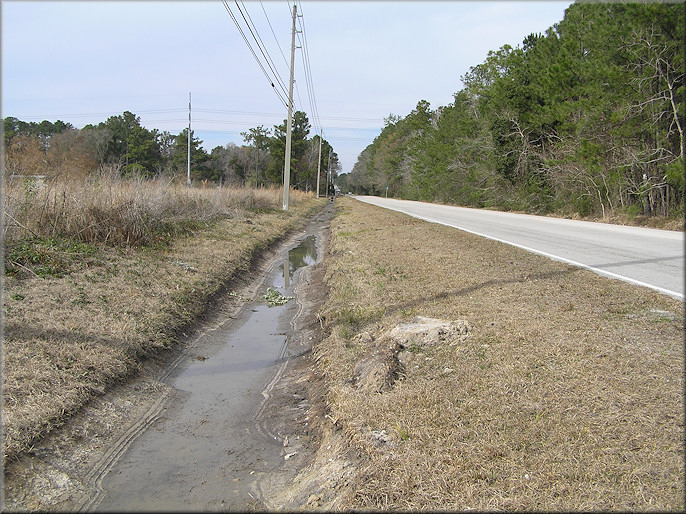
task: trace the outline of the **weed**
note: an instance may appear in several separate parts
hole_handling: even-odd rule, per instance
[[[247,299],[241,294],[234,291],[232,291],[228,293],[229,296],[235,298],[237,301],[242,302],[246,302],[250,300],[248,299]]]
[[[410,439],[410,434],[408,430],[402,427],[398,424],[395,424],[395,429],[398,434],[398,435],[402,441],[406,441]]]
[[[478,348],[476,350],[477,355],[480,360],[485,360],[486,358],[487,350],[489,346],[488,344],[483,344]]]
[[[341,338],[345,341],[348,348],[352,348],[354,345],[351,340],[354,335],[355,335],[351,329],[349,325],[337,325],[338,332]]]
[[[199,189],[176,186],[160,180],[156,181],[129,180],[99,177],[99,179],[68,182],[53,181],[38,189],[24,190],[20,184],[10,183],[5,184],[5,211],[7,222],[3,228],[4,241],[10,245],[27,237],[58,237],[89,243],[99,242],[115,246],[129,247],[133,246],[146,247],[150,250],[163,249],[178,238],[202,230],[221,220],[234,217],[241,212],[259,213],[276,209],[280,203],[280,192],[275,189],[254,190],[237,188]],[[295,193],[292,198],[296,203],[301,197]]]
[[[381,318],[383,315],[383,309],[369,309],[359,306],[346,306],[339,310],[337,317],[337,323],[347,324],[356,329]]]
[[[72,305],[77,306],[83,306],[87,305],[91,303],[87,296],[84,288],[79,286],[77,289],[77,293],[76,298],[72,301]]]
[[[266,293],[262,297],[266,300],[269,307],[278,306],[286,304],[290,299],[293,299],[293,297],[283,295],[277,290],[272,288],[268,288]]]
[[[98,250],[92,245],[86,244],[81,242],[52,237],[36,237],[29,239],[7,244],[5,250],[5,275],[21,275],[27,272],[32,273],[40,277],[46,277],[50,276],[61,277],[75,269],[92,262]]]
[[[408,351],[412,353],[421,353],[423,350],[422,346],[414,342],[412,342],[406,349],[406,351]]]

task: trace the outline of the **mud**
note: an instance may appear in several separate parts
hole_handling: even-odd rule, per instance
[[[106,510],[127,511],[170,510],[264,510],[304,504],[311,495],[308,488],[293,489],[294,478],[313,462],[321,440],[312,426],[312,369],[309,359],[311,347],[322,338],[317,312],[324,298],[321,261],[326,251],[328,222],[333,212],[331,205],[306,227],[264,258],[251,276],[220,300],[209,315],[194,330],[183,335],[181,350],[146,363],[136,377],[90,403],[86,408],[5,470],[5,510]],[[294,299],[282,306],[269,307],[261,297],[269,286]]]

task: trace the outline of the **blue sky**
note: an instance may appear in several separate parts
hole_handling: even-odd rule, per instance
[[[40,1],[2,0],[2,116],[13,116],[26,121],[64,120],[79,128],[89,123],[95,124],[128,110],[140,116],[143,126],[178,133],[188,125],[188,93],[192,93],[192,127],[207,151],[230,142],[243,144],[242,132],[259,125],[271,128],[285,119],[287,112],[253,57],[221,1],[105,1]],[[544,31],[562,19],[570,1],[513,1],[369,2],[304,0],[297,4],[302,26],[311,72],[313,91],[318,117],[314,116],[303,65],[304,49],[296,50],[294,107],[307,112],[314,131],[321,126],[340,158],[343,172],[349,172],[361,151],[378,135],[388,114],[406,115],[424,98],[433,108],[448,104],[463,86],[459,78],[504,44],[518,46],[529,33]],[[287,87],[292,4],[286,0],[238,1],[247,12],[283,81]],[[238,8],[234,1],[227,1],[231,11],[240,19]]]

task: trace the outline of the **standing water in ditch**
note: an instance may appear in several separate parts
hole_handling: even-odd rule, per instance
[[[127,445],[97,481],[99,491],[84,508],[88,509],[125,511],[166,510],[242,510],[263,508],[255,489],[256,480],[290,457],[288,442],[266,431],[256,419],[270,388],[278,379],[282,365],[297,350],[289,343],[293,334],[292,321],[299,311],[294,292],[302,268],[317,263],[317,243],[315,235],[310,235],[281,256],[270,269],[255,299],[246,303],[238,318],[225,320],[200,334],[162,381],[171,387],[168,397],[156,418]],[[265,294],[274,301],[268,303]]]

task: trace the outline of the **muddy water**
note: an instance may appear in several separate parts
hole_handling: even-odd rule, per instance
[[[269,307],[260,295],[270,286],[286,296],[293,296],[302,268],[317,263],[317,236],[311,235],[304,238],[277,260],[268,273],[256,299],[246,303],[238,319],[227,319],[199,335],[176,365],[172,367],[163,381],[171,387],[170,396],[154,422],[133,441],[99,480],[99,493],[93,496],[86,509],[115,511],[182,510],[240,510],[264,508],[257,492],[256,479],[290,458],[288,442],[262,428],[255,418],[284,362],[297,353],[299,347],[290,343],[294,336],[292,320],[299,310],[295,299],[282,306]]]

